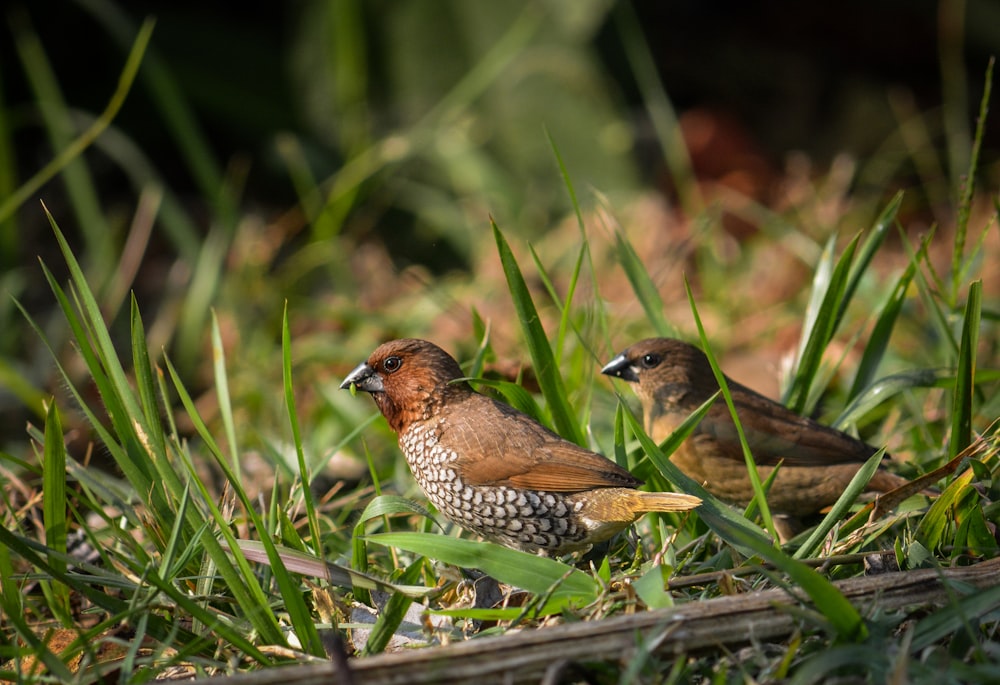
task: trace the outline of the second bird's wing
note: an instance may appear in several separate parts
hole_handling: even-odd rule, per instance
[[[763,465],[773,465],[782,460],[786,466],[816,466],[864,461],[876,452],[875,448],[847,434],[799,415],[776,402],[743,387],[744,392],[734,399],[743,430],[756,462]],[[743,460],[739,439],[727,407],[721,399],[711,409],[710,420],[703,420],[697,430],[714,438],[721,449],[733,458]]]

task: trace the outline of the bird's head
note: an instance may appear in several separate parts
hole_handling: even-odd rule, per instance
[[[347,376],[341,385],[340,389],[356,388],[371,394],[380,410],[398,434],[413,421],[427,418],[447,392],[469,387],[464,384],[453,384],[452,381],[464,377],[460,366],[448,353],[433,343],[418,339],[398,339],[382,344]]]
[[[638,342],[630,346],[603,367],[601,373],[636,384],[636,392],[639,398],[666,401],[684,394],[689,386],[702,380],[710,386],[715,382],[712,372],[702,351],[686,342],[669,338],[650,338]]]

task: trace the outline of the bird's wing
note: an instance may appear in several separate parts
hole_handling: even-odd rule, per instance
[[[639,480],[607,458],[565,440],[520,412],[484,396],[478,396],[487,401],[475,400],[475,410],[452,415],[439,440],[457,454],[463,477],[469,484],[506,486],[558,492],[574,492],[600,487],[634,487],[641,484]]]
[[[746,438],[756,462],[762,465],[773,465],[781,461],[788,466],[816,466],[864,461],[876,452],[875,448],[842,432],[801,416],[779,404],[761,396],[744,396],[736,400],[736,406]],[[703,420],[697,431],[715,438],[720,450],[734,459],[743,460],[742,452],[735,426],[731,421],[728,409],[721,401],[712,408],[716,420]],[[761,407],[761,402],[766,402],[766,407]]]

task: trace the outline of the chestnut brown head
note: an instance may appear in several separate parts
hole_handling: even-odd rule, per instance
[[[456,360],[438,346],[428,341],[417,339],[398,339],[382,344],[369,356],[368,360],[358,365],[345,379],[339,387],[346,389],[353,386],[372,395],[378,407],[393,429],[399,432],[413,420],[421,418],[431,408],[441,403],[449,393],[472,392],[466,383],[453,383],[464,376]]]

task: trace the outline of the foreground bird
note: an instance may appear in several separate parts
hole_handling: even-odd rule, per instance
[[[480,536],[514,548],[559,554],[581,549],[614,536],[648,511],[666,512],[693,509],[701,499],[683,494],[636,491],[642,482],[608,459],[565,440],[521,412],[471,389],[456,361],[438,346],[420,339],[402,339],[384,343],[346,377],[340,388],[354,387],[369,393],[395,433],[414,477],[430,501],[449,519]]]
[[[766,497],[773,514],[798,517],[816,513],[834,503],[864,462],[876,452],[875,448],[845,433],[810,420],[726,377],[726,381],[762,482],[780,461],[780,469]],[[677,339],[653,338],[632,345],[602,368],[602,373],[634,383],[643,408],[646,432],[657,442],[662,442],[696,409],[720,388],[703,351]],[[754,496],[737,432],[724,399],[720,396],[693,432],[670,458],[682,471],[720,499],[745,507]],[[880,468],[867,485],[866,491],[886,492],[908,482],[904,479]],[[791,519],[778,532],[784,540],[795,530]]]

